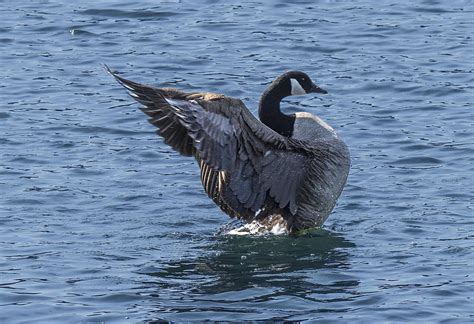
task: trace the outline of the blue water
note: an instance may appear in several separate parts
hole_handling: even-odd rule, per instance
[[[474,85],[473,6],[471,1],[370,2],[328,1],[136,1],[41,1],[0,1],[0,322],[85,322],[145,322],[153,320],[322,320],[330,322],[474,321]],[[241,98],[254,113],[261,93],[272,79],[289,68],[305,71],[330,95],[289,98],[284,105],[286,112],[305,110],[320,115],[343,136],[352,153],[352,167],[348,182],[336,208],[322,230],[300,237],[230,237],[219,233],[230,221],[204,194],[195,161],[181,157],[161,142],[136,105],[101,67],[102,62],[137,81],[187,90],[214,91]]]

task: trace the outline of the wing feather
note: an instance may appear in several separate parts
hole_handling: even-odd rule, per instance
[[[310,158],[311,151],[303,149],[272,130],[255,118],[240,100],[226,97],[216,94],[185,93],[174,89],[161,89],[144,85],[122,78],[109,69],[108,71],[129,91],[134,99],[145,106],[140,109],[150,117],[150,122],[158,128],[158,134],[163,137],[166,143],[183,155],[194,155],[198,161],[201,171],[201,179],[204,189],[212,200],[231,216],[249,220],[254,219],[260,209],[273,207],[286,210],[289,218],[297,213],[297,203],[298,191],[302,184]]]

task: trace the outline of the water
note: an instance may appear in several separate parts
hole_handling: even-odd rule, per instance
[[[99,4],[83,1],[45,1],[0,2],[0,322],[141,322],[155,320],[303,320],[392,322],[421,320],[433,322],[474,321],[474,207],[473,14],[471,1],[425,1],[413,4],[395,2],[281,1],[155,1],[107,1]],[[163,144],[135,104],[101,67],[102,62],[138,81],[189,90],[202,89],[242,98],[253,112],[266,85],[283,71],[294,68],[309,73],[330,95],[292,98],[285,103],[286,112],[304,110],[319,114],[344,137],[352,153],[352,168],[346,188],[324,229],[298,238],[280,237],[229,237],[218,233],[230,221],[203,193],[194,161],[180,157]]]

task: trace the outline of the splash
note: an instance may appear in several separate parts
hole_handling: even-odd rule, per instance
[[[240,227],[232,229],[226,232],[226,234],[231,235],[265,235],[269,234],[276,235],[285,235],[289,233],[287,229],[286,223],[284,219],[279,215],[275,215],[261,221],[255,220]]]

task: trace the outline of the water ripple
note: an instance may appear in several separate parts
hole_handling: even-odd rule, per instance
[[[474,166],[472,11],[466,0],[428,1],[410,5],[393,2],[296,1],[156,1],[114,2],[2,2],[0,34],[0,101],[0,283],[0,322],[74,322],[231,321],[412,322],[472,321],[472,276],[474,243],[474,190],[472,184]],[[235,238],[224,235],[226,227],[235,226],[204,194],[195,160],[181,158],[161,141],[131,98],[102,69],[103,62],[138,82],[192,91],[209,90],[240,98],[256,113],[261,92],[282,71],[296,69],[305,71],[330,92],[327,96],[289,97],[282,106],[286,112],[307,111],[320,115],[346,140],[352,154],[352,168],[348,183],[324,229],[298,237]]]
[[[116,9],[88,9],[86,10],[78,11],[79,14],[85,15],[100,16],[105,17],[128,18],[163,18],[172,17],[178,15],[178,13],[174,12],[159,11],[151,10],[136,10],[128,11]]]

